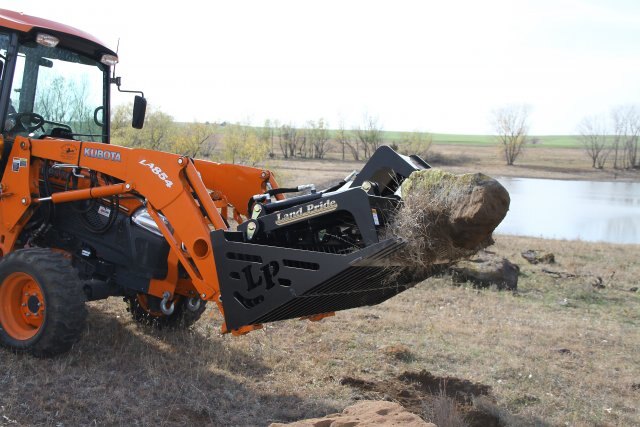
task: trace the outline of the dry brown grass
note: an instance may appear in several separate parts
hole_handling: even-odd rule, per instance
[[[211,310],[191,331],[160,331],[140,327],[129,319],[124,303],[117,299],[90,304],[89,326],[81,342],[69,353],[54,360],[41,360],[0,350],[0,425],[266,425],[274,421],[291,421],[340,411],[360,396],[356,391],[339,383],[341,377],[352,376],[373,380],[387,380],[407,371],[426,370],[442,376],[455,376],[491,385],[497,402],[484,403],[506,420],[577,425],[639,425],[640,374],[640,293],[630,292],[640,274],[637,246],[595,244],[497,236],[495,250],[522,265],[518,294],[451,286],[449,278],[433,278],[379,306],[348,311],[318,323],[290,321],[267,325],[264,329],[239,338],[219,335],[221,318]],[[593,171],[580,160],[583,153],[568,149],[537,149],[514,168],[503,167],[490,147],[464,147],[466,162],[446,169],[455,172],[480,171],[494,176],[509,175],[565,178],[612,179],[610,172]],[[292,161],[285,164],[274,161],[272,166],[283,173],[286,183],[330,183],[361,167],[361,163],[333,161]],[[554,252],[559,263],[552,270],[576,274],[575,278],[557,279],[520,259],[520,250],[541,249]],[[447,156],[456,156],[463,148],[452,146],[434,147]],[[604,290],[590,285],[595,275],[604,278]],[[389,348],[402,348],[403,358],[390,353]]]
[[[0,425],[264,425],[339,412],[359,397],[354,389],[340,384],[339,379],[348,375],[375,381],[395,378],[403,372],[426,370],[441,376],[455,376],[492,386],[496,410],[507,421],[578,425],[640,425],[639,392],[633,385],[640,382],[640,293],[629,291],[640,275],[639,247],[497,236],[494,250],[522,265],[519,290],[516,294],[453,286],[448,277],[431,279],[381,305],[344,312],[318,323],[290,321],[267,325],[264,329],[239,338],[219,335],[220,317],[207,315],[189,332],[156,331],[140,327],[130,320],[124,304],[116,299],[90,304],[89,328],[82,340],[68,355],[45,361],[0,350]],[[548,266],[527,264],[518,253],[526,249],[540,249],[555,252],[557,263],[552,270],[575,274],[576,278],[557,279],[541,271]],[[391,345],[409,349],[410,358],[391,357],[384,350]],[[591,277],[604,277],[604,289],[591,286]]]

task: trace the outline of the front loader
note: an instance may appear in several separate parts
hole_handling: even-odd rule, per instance
[[[393,255],[405,242],[388,234],[388,225],[400,203],[399,186],[413,171],[430,167],[417,156],[401,156],[386,146],[378,149],[361,171],[326,189],[308,185],[281,189],[269,170],[196,159],[158,151],[110,145],[110,89],[114,85],[120,90],[120,79],[112,74],[118,55],[90,35],[61,24],[0,9],[0,115],[2,122],[0,176],[0,343],[12,349],[47,356],[67,351],[82,333],[86,316],[85,301],[124,297],[135,320],[156,325],[190,325],[199,318],[208,302],[214,302],[224,318],[223,331],[239,335],[261,327],[263,323],[294,318],[318,320],[344,309],[378,304],[414,285],[419,279]],[[142,127],[146,100],[138,95],[133,108],[133,126]]]

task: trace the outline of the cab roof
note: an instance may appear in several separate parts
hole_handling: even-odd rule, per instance
[[[31,16],[23,13],[4,9],[0,9],[0,27],[11,29],[27,34],[39,32],[37,30],[42,30],[53,35],[58,36],[61,40],[62,45],[82,52],[83,53],[99,58],[102,54],[107,54],[116,55],[116,53],[97,38],[90,34],[70,26],[45,19]]]

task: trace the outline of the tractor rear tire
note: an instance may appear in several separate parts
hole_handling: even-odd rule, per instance
[[[206,301],[201,301],[197,310],[193,311],[189,310],[187,306],[188,299],[178,296],[175,301],[175,310],[171,315],[167,315],[161,312],[159,308],[160,299],[156,297],[144,294],[137,294],[136,296],[124,298],[128,305],[128,311],[131,313],[133,320],[141,324],[151,326],[159,329],[166,328],[188,328],[198,321],[206,309]]]
[[[59,252],[55,252],[48,249],[34,248],[13,251],[0,259],[0,344],[17,352],[26,352],[38,357],[50,357],[66,352],[77,342],[85,328],[87,313],[85,305],[86,297],[82,289],[82,284],[69,259]]]

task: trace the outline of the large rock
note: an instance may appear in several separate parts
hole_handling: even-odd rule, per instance
[[[404,203],[395,216],[391,231],[395,235],[403,238],[408,242],[407,247],[402,256],[418,268],[436,264],[449,263],[469,256],[493,243],[492,233],[506,215],[510,204],[510,198],[506,189],[496,180],[480,173],[457,175],[437,169],[428,169],[414,172],[403,183],[401,189]]]
[[[269,427],[330,427],[385,426],[428,427],[438,427],[434,424],[425,422],[418,416],[408,411],[403,407],[397,403],[385,401],[363,401],[346,408],[342,413],[327,415],[326,417],[297,421],[289,424],[273,423]]]

